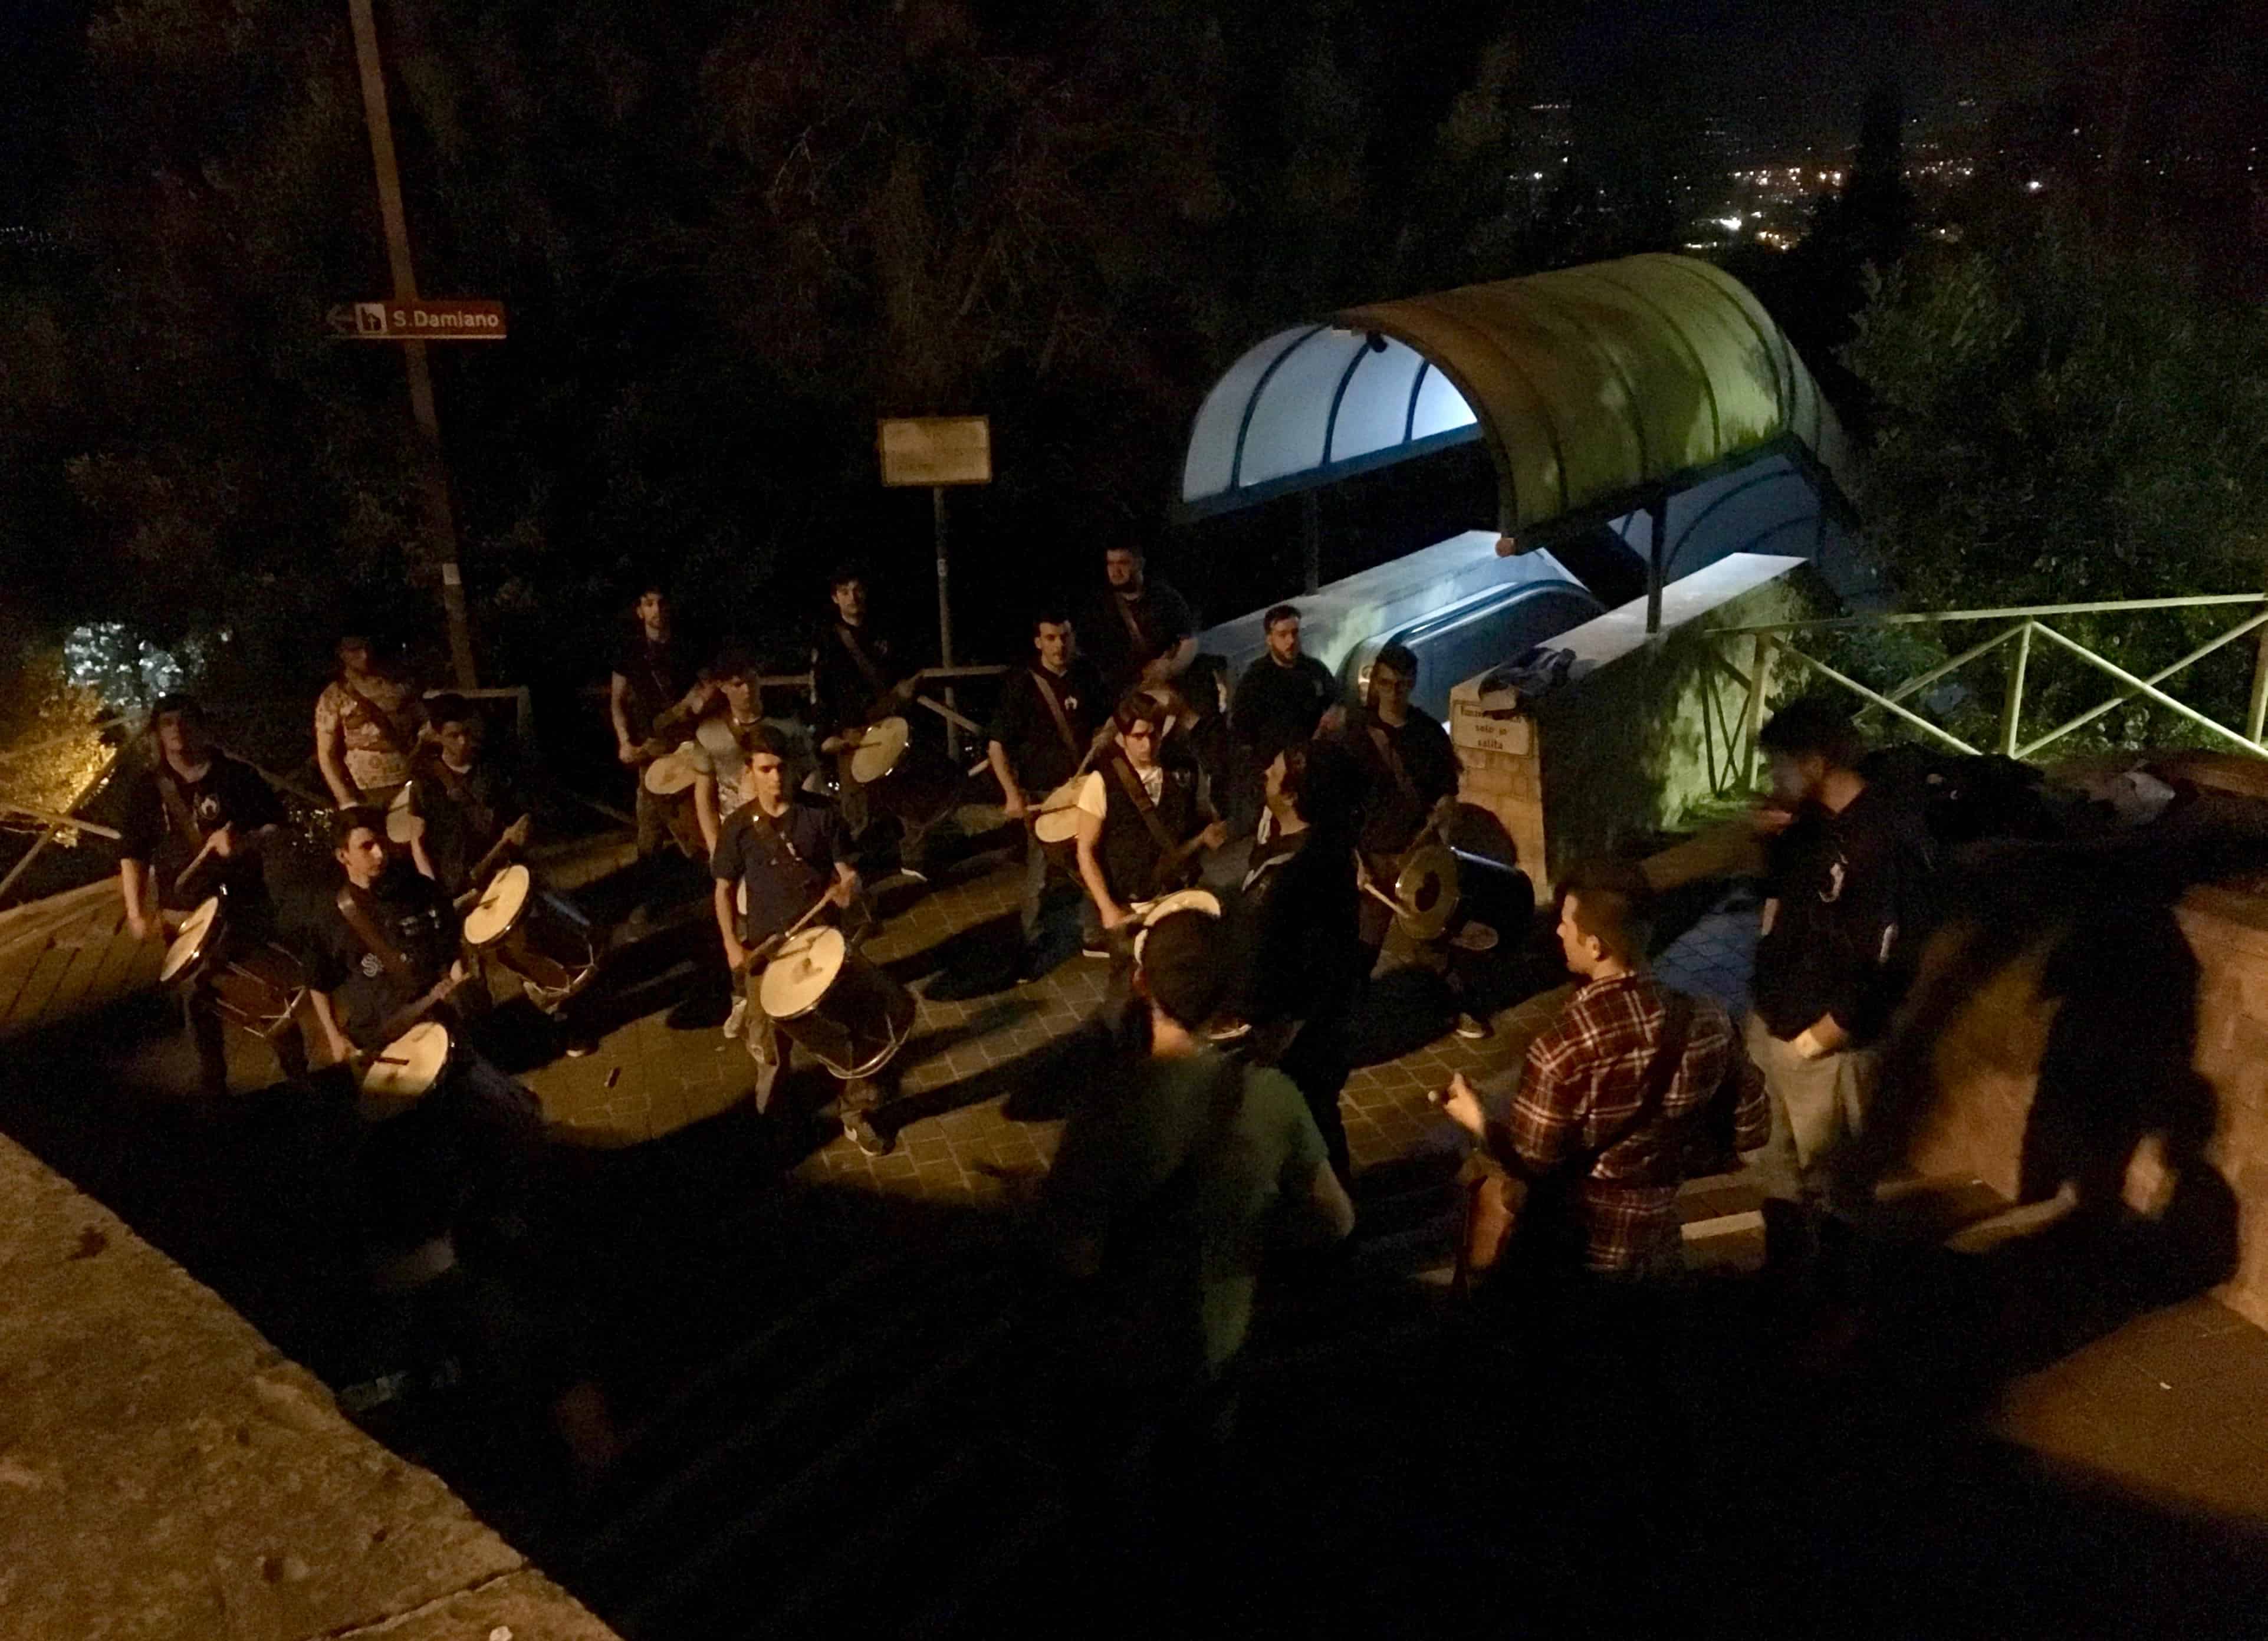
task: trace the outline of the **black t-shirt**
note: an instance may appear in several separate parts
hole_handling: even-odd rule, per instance
[[[1352,855],[1343,839],[1334,846],[1311,827],[1263,852],[1256,850],[1254,874],[1247,885],[1239,916],[1246,964],[1246,1015],[1258,1025],[1289,1019],[1317,1019],[1344,1010],[1359,966],[1358,894]]]
[[[642,741],[650,735],[654,718],[681,700],[691,686],[692,676],[674,637],[655,643],[647,640],[642,627],[622,639],[613,654],[612,672],[627,681],[625,710],[633,739]]]
[[[1068,747],[1042,694],[1041,667],[1032,666],[1008,675],[987,735],[1005,747],[1012,769],[1027,795],[1041,798],[1071,778],[1109,709],[1101,679],[1091,661],[1074,658],[1062,675],[1046,673],[1046,684],[1052,687],[1071,729],[1076,747]]]
[[[713,878],[722,882],[746,884],[747,894],[747,938],[751,946],[792,925],[836,879],[835,865],[844,855],[841,820],[833,805],[803,792],[793,792],[784,813],[760,828],[756,805],[746,804],[723,823],[711,862]]]
[[[1895,1005],[1907,966],[1900,941],[1903,907],[1917,899],[1918,876],[1928,870],[1928,849],[1918,815],[1884,783],[1871,783],[1837,814],[1810,806],[1769,847],[1768,895],[1778,903],[1770,931],[1760,938],[1754,966],[1753,991],[1757,1012],[1775,1038],[1793,1039],[1828,1013],[1860,1045],[1879,1034]]]
[[[871,621],[854,629],[838,620],[826,623],[820,630],[814,645],[814,698],[817,728],[823,738],[847,727],[863,726],[873,720],[879,700],[909,670],[897,664],[889,638],[878,633]],[[862,654],[867,666],[859,665]]]
[[[1418,834],[1435,802],[1456,791],[1460,767],[1446,730],[1425,712],[1412,706],[1403,726],[1388,725],[1368,710],[1351,715],[1345,740],[1365,773],[1366,789],[1359,845],[1366,853],[1391,854],[1405,850]],[[1405,791],[1371,731],[1379,730],[1400,762],[1412,790]]]
[[[469,887],[468,875],[513,821],[530,810],[522,790],[510,771],[499,761],[485,758],[464,774],[452,770],[437,756],[426,756],[414,764],[415,803],[426,825],[423,846],[444,888],[453,896]]]
[[[251,849],[206,866],[177,897],[173,881],[212,833],[232,824],[239,839],[262,827],[283,824],[287,818],[278,798],[250,766],[215,751],[200,778],[188,780],[169,764],[137,772],[127,793],[120,855],[150,865],[157,877],[161,903],[180,909],[203,901],[225,883],[233,899],[262,895],[257,851]],[[160,780],[172,783],[197,834],[193,842],[164,798]]]
[[[1322,716],[1338,694],[1337,684],[1327,667],[1314,657],[1302,654],[1289,667],[1276,662],[1271,651],[1253,661],[1238,684],[1231,710],[1231,725],[1237,741],[1251,749],[1257,762],[1263,767],[1285,747],[1310,739]]]
[[[368,947],[334,905],[313,930],[306,957],[311,984],[333,997],[344,1031],[357,1045],[370,1050],[385,1046],[380,1028],[391,1014],[409,1004],[440,980],[459,952],[459,922],[445,892],[406,862],[395,860],[367,891],[352,890],[374,928],[404,959],[409,973],[399,975]]]
[[[1145,666],[1191,636],[1195,630],[1194,616],[1188,603],[1168,583],[1148,577],[1140,593],[1129,600],[1107,586],[1079,630],[1082,645],[1094,662],[1115,696],[1133,687]],[[1140,635],[1138,640],[1127,623],[1129,614]]]

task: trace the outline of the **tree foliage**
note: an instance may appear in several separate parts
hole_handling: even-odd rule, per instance
[[[1875,289],[1846,357],[1874,403],[1877,433],[1861,496],[1868,535],[1911,609],[2014,606],[2252,592],[2268,582],[2268,318],[2203,294],[2179,260],[2162,249],[2113,252],[2069,223],[2051,218],[2038,232],[1910,256]],[[2168,662],[2243,614],[2225,612],[2069,622],[2067,629],[2139,674]],[[2177,693],[2227,721],[2242,723],[2253,646],[2240,643],[2203,664]],[[2043,726],[2112,687],[2102,674],[2065,676],[2068,663],[2035,681]],[[2124,740],[2191,732],[2136,710],[2108,719],[2103,732]]]

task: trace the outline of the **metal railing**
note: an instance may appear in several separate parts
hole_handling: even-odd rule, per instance
[[[1891,614],[1718,628],[1710,635],[1730,641],[1746,636],[1751,642],[1746,673],[1727,662],[1726,670],[1747,692],[1741,729],[1747,755],[1742,774],[1752,784],[1758,765],[1756,741],[1776,668],[1786,660],[1859,698],[1866,710],[1882,710],[1951,750],[1975,755],[1983,750],[1904,704],[1916,695],[1987,654],[2012,645],[1993,751],[2027,760],[2123,705],[2142,699],[2164,709],[2244,753],[2268,760],[2262,732],[2268,709],[2268,633],[2255,675],[2245,726],[2240,731],[2175,697],[2161,687],[2204,658],[2250,634],[2268,629],[2268,593],[2250,592],[1911,614]],[[2147,676],[2139,676],[2048,624],[2048,617],[2250,606],[2246,618]],[[2007,622],[1997,632],[1887,690],[1876,690],[1796,645],[1799,634],[1988,622]],[[2022,732],[2027,679],[2035,638],[2043,639],[2109,676],[2120,687],[2107,698],[2029,740]]]

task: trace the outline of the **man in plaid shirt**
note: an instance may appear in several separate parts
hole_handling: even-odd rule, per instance
[[[1683,1251],[1675,1197],[1718,1100],[1734,1100],[1733,1144],[1744,1152],[1762,1147],[1769,1134],[1770,1111],[1763,1082],[1725,1011],[1712,1000],[1679,998],[1674,1007],[1689,1018],[1675,1069],[1660,1060],[1673,1017],[1673,996],[1646,972],[1649,887],[1637,868],[1602,865],[1570,874],[1557,931],[1568,967],[1583,982],[1554,1021],[1529,1044],[1505,1120],[1489,1118],[1482,1097],[1461,1073],[1453,1081],[1443,1107],[1506,1170],[1534,1183],[1523,1235],[1552,1239],[1531,1247],[1576,1255],[1593,1274],[1632,1278],[1681,1263]]]

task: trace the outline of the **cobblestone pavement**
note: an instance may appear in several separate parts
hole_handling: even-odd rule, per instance
[[[870,1160],[838,1133],[799,1164],[801,1176],[946,1201],[988,1200],[1045,1170],[1061,1126],[1046,1110],[1060,1097],[1063,1069],[1049,1055],[1102,1006],[1107,965],[1077,953],[1067,905],[1051,917],[1063,960],[1041,980],[1020,987],[1005,982],[1022,868],[998,850],[966,860],[924,891],[902,883],[879,887],[884,925],[865,948],[922,999],[914,1034],[899,1056],[902,1093],[885,1118],[900,1142],[891,1156]],[[747,1097],[752,1067],[742,1043],[722,1036],[712,1012],[648,1012],[610,1030],[586,1057],[558,1060],[523,1074],[542,1100],[556,1140],[599,1147],[633,1144],[727,1112]],[[1464,1043],[1445,1031],[1438,1040],[1353,1073],[1343,1099],[1351,1151],[1359,1169],[1451,1137],[1425,1097],[1456,1071],[1489,1072],[1509,1057],[1504,1042]],[[812,1111],[832,1095],[831,1079],[801,1056],[776,1102],[775,1111]],[[814,1137],[828,1132],[822,1118],[813,1116]]]

